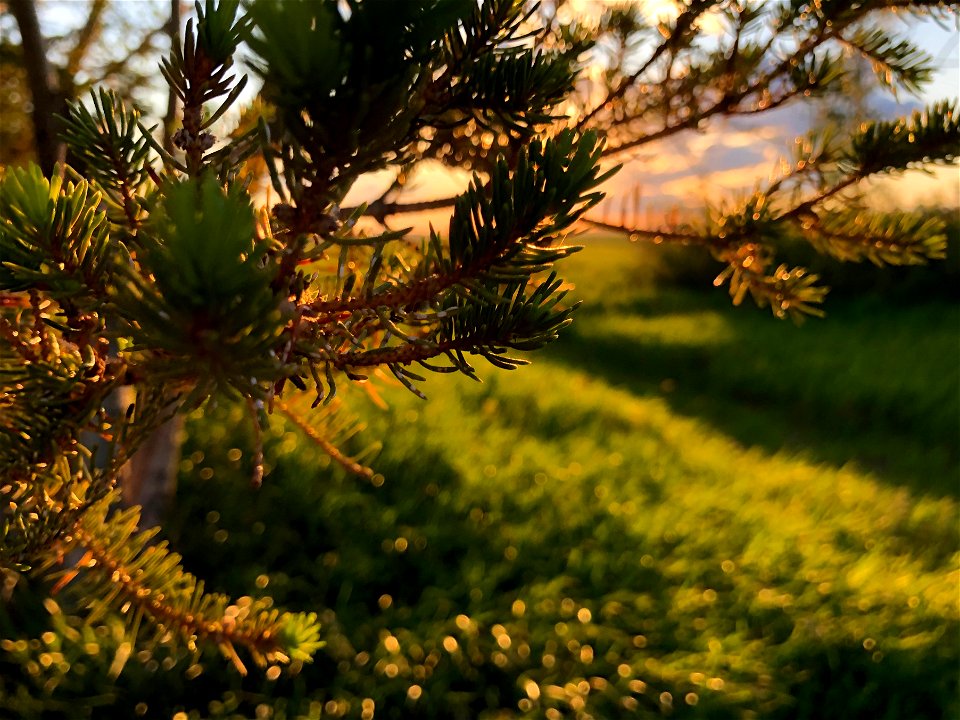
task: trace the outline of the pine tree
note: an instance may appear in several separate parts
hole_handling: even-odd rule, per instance
[[[458,372],[476,378],[478,360],[509,370],[528,362],[511,352],[535,350],[554,340],[574,312],[553,266],[579,248],[565,243],[565,233],[603,198],[599,188],[616,170],[601,161],[718,116],[758,112],[835,87],[846,65],[838,45],[867,55],[890,86],[912,88],[928,77],[927,60],[913,47],[869,28],[875,12],[901,8],[944,16],[954,4],[914,2],[687,2],[675,20],[650,28],[634,10],[613,9],[596,28],[565,24],[519,0],[269,1],[205,0],[160,71],[184,108],[171,153],[116,94],[102,89],[64,116],[65,139],[84,173],[65,167],[48,179],[35,167],[5,170],[0,189],[0,457],[3,469],[0,565],[9,580],[28,572],[83,600],[93,617],[112,610],[126,618],[130,642],[148,626],[154,641],[195,649],[211,642],[243,671],[242,652],[259,665],[309,659],[323,643],[316,615],[278,611],[268,599],[235,601],[207,592],[152,529],[140,529],[137,508],[118,510],[118,477],[130,457],[165,421],[217,401],[241,403],[258,435],[274,411],[288,416],[347,470],[370,475],[372,470],[337,449],[338,434],[351,430],[337,394],[385,370],[418,396],[429,372]],[[910,215],[868,213],[850,193],[866,178],[953,159],[960,137],[955,102],[941,102],[906,120],[863,124],[851,138],[809,138],[780,176],[740,203],[717,209],[703,226],[614,230],[706,247],[723,264],[735,302],[749,293],[779,316],[814,313],[823,293],[814,276],[775,263],[776,244],[784,226],[796,226],[817,249],[845,260],[913,263],[944,256],[943,225]],[[357,178],[385,167],[407,173],[431,157],[475,171],[467,191],[431,205],[453,207],[449,226],[415,243],[404,230],[360,233],[356,221],[366,213],[383,221],[408,209],[386,196],[369,206],[342,207]],[[580,57],[602,37],[619,39],[623,50],[598,93],[576,95]],[[226,139],[211,130],[235,103],[248,82],[234,62],[242,42],[253,52],[252,71],[264,81],[261,97]],[[731,27],[730,40],[704,47],[697,20],[718,12]],[[269,179],[272,208],[257,191],[258,166]],[[629,47],[654,37],[639,68]],[[135,396],[127,407],[114,401],[123,388]],[[262,481],[261,450],[250,482]]]

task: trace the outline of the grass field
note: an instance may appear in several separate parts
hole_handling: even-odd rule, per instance
[[[369,427],[352,448],[382,437],[375,483],[343,475],[289,427],[275,423],[266,449],[270,470],[260,491],[249,489],[244,446],[241,413],[227,408],[192,422],[175,520],[169,531],[189,567],[218,589],[243,595],[260,586],[283,606],[321,611],[329,645],[313,665],[273,683],[209,670],[189,681],[179,669],[154,675],[135,668],[110,694],[119,717],[145,699],[157,718],[192,709],[191,717],[372,717],[490,718],[625,718],[666,715],[697,718],[956,718],[960,650],[958,500],[960,370],[957,357],[960,310],[954,303],[888,304],[874,297],[828,304],[829,318],[796,327],[750,307],[732,308],[724,294],[652,287],[639,250],[621,242],[595,241],[568,268],[584,306],[560,343],[534,356],[534,365],[511,374],[483,367],[484,384],[447,376],[431,378],[426,404],[400,389],[386,391],[387,412],[360,402]]]

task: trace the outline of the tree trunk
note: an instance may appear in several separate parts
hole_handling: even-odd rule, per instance
[[[47,60],[45,44],[40,28],[34,0],[9,0],[9,6],[20,31],[24,63],[33,106],[32,119],[39,164],[45,175],[50,176],[53,172],[55,165],[65,160],[65,144],[58,138],[59,126],[56,115],[66,112],[65,99],[59,91],[55,75]]]
[[[161,526],[174,498],[184,424],[183,415],[176,415],[141,443],[131,458],[121,469],[118,480],[121,491],[121,499],[124,506],[138,506],[142,509],[140,526],[144,528]],[[104,405],[108,415],[117,418],[123,418],[134,401],[134,391],[131,386],[116,388],[105,400]],[[95,462],[102,465],[108,461],[107,456],[95,458]]]
[[[122,472],[123,501],[127,505],[139,505],[141,509],[141,526],[145,528],[160,525],[175,496],[177,471],[179,463],[184,424],[183,415],[176,415],[140,446]],[[163,127],[163,145],[169,151],[173,150],[172,140],[173,128],[177,116],[178,106],[176,93],[171,89],[168,96],[168,104]],[[170,17],[165,29],[174,47],[180,45],[181,0],[170,0]]]
[[[141,527],[145,528],[162,525],[162,521],[174,498],[184,423],[183,416],[178,414],[161,427],[147,440],[140,447],[124,468],[121,475],[123,501],[126,506],[139,505],[141,509]]]

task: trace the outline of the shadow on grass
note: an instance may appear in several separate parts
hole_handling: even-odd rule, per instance
[[[555,627],[570,619],[559,598],[571,596],[598,608],[607,595],[643,595],[652,604],[648,612],[623,615],[607,631],[616,657],[591,671],[616,676],[616,666],[638,653],[631,641],[650,617],[667,617],[673,588],[657,570],[639,565],[636,553],[664,551],[623,542],[631,534],[627,524],[610,516],[598,500],[571,516],[544,499],[535,513],[512,495],[467,487],[445,455],[425,442],[420,448],[387,449],[376,465],[388,479],[382,486],[324,471],[295,454],[279,459],[260,490],[249,490],[228,473],[209,481],[182,484],[172,532],[188,566],[217,588],[238,595],[250,589],[258,575],[269,573],[268,591],[281,607],[321,609],[327,647],[294,679],[281,678],[269,694],[287,698],[287,712],[303,712],[310,699],[374,697],[390,718],[473,718],[517,705],[526,695],[518,677],[540,669],[544,653],[556,656],[552,682],[561,684],[582,672],[579,647],[568,649],[563,645],[575,637],[588,644],[593,627],[575,622],[568,636],[557,636]],[[238,696],[256,697],[258,679],[241,679],[214,666],[191,684],[191,706],[215,701],[226,686]],[[677,624],[661,622],[662,632],[651,632],[644,658],[677,651]],[[504,654],[496,633],[504,626],[518,640],[525,638],[526,652]],[[400,667],[426,662],[431,670],[425,678],[385,670],[390,662]],[[177,710],[164,699],[184,696],[152,689],[150,708]],[[415,705],[408,702],[408,687],[417,679],[427,691]],[[613,698],[606,718],[633,717]],[[718,718],[739,715],[717,697]],[[384,646],[384,637],[400,638],[403,653]],[[528,609],[519,621],[514,609],[517,598],[524,598]],[[451,651],[443,639],[457,637],[457,651]],[[219,531],[227,533],[224,542],[209,542]],[[665,682],[660,689],[678,690]]]
[[[648,536],[609,512],[588,486],[565,506],[549,493],[532,500],[495,483],[488,487],[467,484],[450,461],[450,448],[434,447],[426,435],[421,443],[389,445],[377,464],[388,480],[380,487],[327,472],[298,453],[278,457],[275,468],[259,491],[248,490],[234,473],[203,482],[193,480],[181,489],[177,524],[228,531],[228,539],[213,549],[204,532],[186,532],[177,545],[214,586],[240,594],[261,574],[269,574],[268,591],[282,607],[322,609],[328,647],[295,678],[283,677],[266,691],[257,679],[240,679],[213,666],[189,686],[190,698],[214,702],[225,686],[251,703],[270,696],[283,698],[291,715],[316,699],[376,697],[377,710],[392,718],[473,718],[514,708],[525,697],[523,677],[535,676],[542,687],[559,686],[588,675],[617,681],[625,662],[649,685],[636,707],[621,704],[623,689],[590,695],[595,717],[624,718],[659,715],[657,699],[663,691],[677,698],[699,692],[698,706],[676,705],[675,718],[736,718],[759,708],[769,718],[831,718],[831,707],[840,707],[844,718],[896,717],[884,711],[892,707],[903,717],[936,718],[953,690],[953,649],[935,658],[887,646],[882,666],[856,643],[837,633],[821,638],[809,622],[810,615],[784,607],[756,607],[757,585],[727,574],[712,555],[698,562],[685,537]],[[724,638],[726,655],[709,666],[737,692],[709,692],[689,681],[691,669],[706,667],[701,645],[708,634]],[[684,586],[712,588],[719,600],[714,610],[677,604]],[[831,626],[850,603],[848,591],[836,591],[829,610],[817,595],[818,622]],[[764,577],[762,585],[790,582],[799,559],[786,552],[781,577]],[[432,657],[429,676],[390,675],[389,664],[412,671]],[[757,668],[778,667],[777,683],[756,682]],[[153,689],[152,709],[184,694]],[[688,569],[681,581],[659,569],[683,561]],[[417,704],[410,704],[406,691],[414,680],[425,690]],[[593,608],[591,622],[579,621],[577,607]],[[498,631],[512,638],[511,652],[503,653]],[[556,433],[576,431],[557,418]],[[219,508],[216,522],[210,523],[209,505]],[[400,650],[391,650],[384,638],[396,638]],[[677,670],[651,672],[677,661]],[[448,651],[447,638],[456,638],[456,652]],[[515,600],[522,599],[526,609],[517,615]]]
[[[749,317],[712,299],[671,292],[664,298],[637,299],[621,307],[584,307],[576,322],[545,355],[547,361],[562,363],[640,395],[661,397],[679,413],[703,419],[744,446],[758,446],[770,452],[783,451],[839,467],[852,461],[883,481],[937,496],[960,497],[960,449],[955,441],[960,429],[960,415],[948,400],[928,413],[893,395],[844,393],[842,383],[837,391],[818,386],[825,367],[842,371],[846,359],[831,355],[831,346],[818,347],[815,334],[806,357],[792,359],[788,368],[777,366],[778,357],[765,353],[763,335],[776,339],[776,333],[803,332],[806,328],[786,327],[767,317]],[[613,312],[643,318],[662,317],[664,313],[703,310],[704,306],[722,313],[731,321],[724,341],[707,344],[677,344],[659,341],[646,343],[633,337],[589,333],[591,320]],[[842,311],[824,322],[843,323],[849,314]],[[929,383],[955,383],[955,378],[932,378]],[[867,357],[873,351],[868,345],[859,353]]]

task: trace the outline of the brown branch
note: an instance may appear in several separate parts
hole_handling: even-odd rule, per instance
[[[381,293],[365,297],[342,298],[337,300],[319,300],[302,307],[304,314],[327,314],[385,307],[397,308],[430,299],[446,289],[478,275],[504,257],[514,244],[523,234],[521,230],[514,228],[500,243],[496,243],[483,255],[468,265],[464,265],[446,274],[432,274],[410,284]]]
[[[316,301],[304,307],[305,311],[313,313],[330,313],[349,312],[380,307],[401,307],[428,299],[445,289],[456,284],[465,277],[466,273],[461,270],[444,276],[434,274],[408,285],[367,297],[357,297]]]
[[[372,479],[375,474],[374,470],[357,462],[346,455],[328,440],[321,435],[285,403],[281,400],[275,399],[275,405],[283,415],[296,425],[302,432],[333,460],[349,472],[367,479]]]
[[[339,369],[363,367],[371,367],[383,365],[408,364],[429,359],[451,351],[460,351],[469,349],[477,346],[477,340],[467,337],[462,337],[457,339],[428,344],[407,344],[361,351],[353,351],[340,354],[331,359],[331,363]]]
[[[99,36],[102,29],[103,13],[107,6],[107,0],[93,0],[84,26],[80,29],[76,43],[68,54],[65,69],[68,75],[73,76],[78,73],[85,58],[90,49]]]
[[[581,221],[599,228],[616,232],[640,239],[655,241],[661,241],[708,246],[716,245],[715,239],[708,236],[689,233],[679,233],[674,231],[638,229],[583,217]]]
[[[852,175],[836,185],[801,203],[790,210],[785,212],[776,218],[775,221],[786,220],[796,220],[812,214],[813,207],[864,179],[861,175]]]
[[[454,206],[459,196],[452,196],[427,201],[406,203],[388,203],[378,200],[368,205],[363,215],[373,217],[382,224],[386,217],[403,214],[414,214],[431,210],[447,208]],[[341,210],[341,216],[349,216],[356,212],[357,207],[349,207]]]

